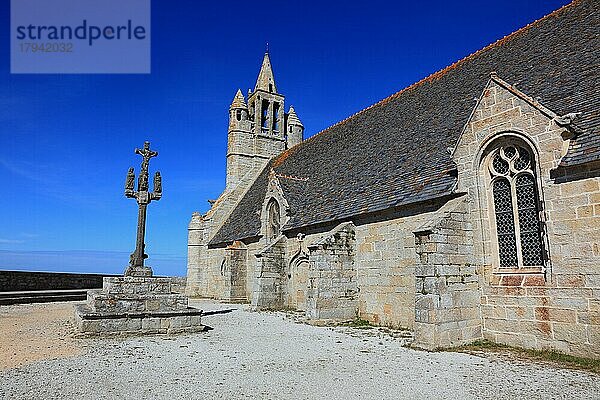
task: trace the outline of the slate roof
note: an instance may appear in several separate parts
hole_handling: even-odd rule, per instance
[[[212,245],[258,236],[260,229],[260,213],[267,187],[269,170],[273,168],[277,174],[308,178],[304,181],[279,178],[286,199],[290,205],[291,219],[283,228],[285,230],[348,218],[352,216],[431,199],[450,194],[456,183],[455,167],[447,149],[456,145],[460,134],[492,72],[509,83],[518,83],[518,89],[531,97],[538,97],[541,104],[560,115],[575,112],[582,112],[574,122],[583,133],[574,139],[561,165],[568,166],[600,159],[600,79],[598,55],[600,51],[598,0],[580,0],[572,3],[362,111],[336,124],[283,153],[270,162],[211,241]]]

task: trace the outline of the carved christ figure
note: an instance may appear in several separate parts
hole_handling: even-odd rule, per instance
[[[143,159],[141,165],[141,171],[143,174],[143,172],[147,173],[148,171],[149,162],[150,158],[158,156],[158,152],[150,150],[149,145],[150,147],[150,144],[147,140],[144,144],[144,148],[140,149],[136,148],[135,151],[136,154],[142,155]]]
[[[146,141],[143,149],[136,148],[135,151],[136,154],[142,155],[143,159],[141,165],[141,169],[138,181],[138,191],[148,191],[148,172],[149,162],[150,158],[158,156],[158,152],[150,150],[150,142]]]

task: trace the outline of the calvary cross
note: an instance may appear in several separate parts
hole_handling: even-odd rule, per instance
[[[142,156],[141,170],[139,175],[137,191],[134,188],[135,178],[134,167],[129,168],[125,185],[125,193],[126,197],[136,199],[138,206],[138,219],[136,243],[135,251],[130,256],[130,262],[125,272],[125,276],[152,276],[152,270],[149,266],[144,266],[144,260],[148,257],[145,253],[145,236],[146,214],[147,205],[153,200],[159,200],[162,196],[162,185],[160,172],[155,172],[153,192],[149,192],[148,174],[149,162],[151,158],[158,156],[158,152],[150,150],[150,144],[147,140],[144,144],[143,149],[135,148],[135,153]]]

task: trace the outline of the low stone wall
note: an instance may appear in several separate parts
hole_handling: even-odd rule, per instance
[[[90,289],[98,289],[103,287],[103,277],[117,277],[122,275],[75,273],[45,272],[19,271],[4,271],[0,270],[0,292],[11,291],[30,291],[53,290]],[[170,277],[171,281],[171,292],[184,294],[186,287],[186,277]]]
[[[0,292],[7,291],[32,291],[45,290],[88,289],[101,288],[104,277],[112,275],[74,273],[41,272],[21,271],[0,271]]]

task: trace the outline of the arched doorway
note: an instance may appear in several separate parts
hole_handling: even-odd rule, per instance
[[[308,283],[309,264],[307,256],[303,253],[299,253],[294,257],[290,263],[287,275],[288,281],[287,288],[286,305],[291,308],[301,311],[306,310],[306,302]]]

